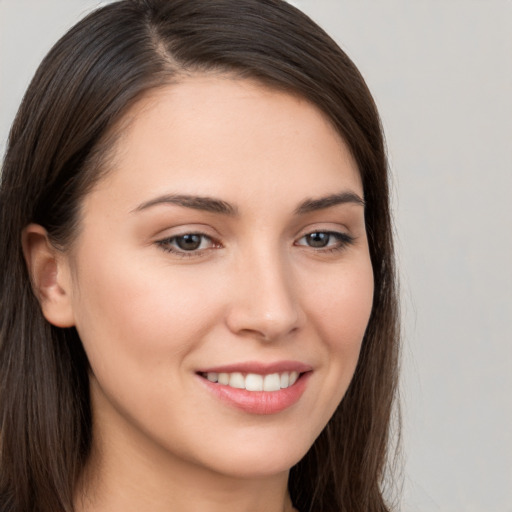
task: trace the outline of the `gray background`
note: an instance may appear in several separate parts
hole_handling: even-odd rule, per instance
[[[358,65],[376,98],[386,131],[393,177],[394,201],[403,298],[404,336],[402,391],[404,423],[403,512],[512,512],[512,204],[512,1],[500,0],[294,0],[296,4],[327,29]],[[41,58],[64,31],[100,2],[89,0],[0,0],[0,156],[4,153],[8,130],[24,91]]]

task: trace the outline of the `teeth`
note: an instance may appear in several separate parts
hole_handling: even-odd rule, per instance
[[[249,391],[265,391],[269,392],[287,388],[293,385],[297,380],[300,374],[296,371],[286,372],[263,375],[250,373],[245,375],[239,372],[224,373],[209,372],[203,375],[211,382],[217,383],[239,389],[245,389]]]
[[[243,389],[245,388],[245,384],[243,375],[240,373],[231,373],[229,379],[229,386],[232,387],[236,388]]]
[[[249,391],[263,391],[263,377],[262,375],[254,374],[248,374],[245,379],[245,389]]]
[[[219,373],[218,376],[218,382],[219,384],[228,385],[229,383],[229,374],[227,373]]]
[[[218,374],[215,372],[210,372],[208,373],[207,374],[207,379],[212,382],[218,382]]]
[[[263,379],[263,390],[266,391],[276,391],[280,389],[281,388],[280,383],[280,375],[276,373],[276,374],[265,375]]]

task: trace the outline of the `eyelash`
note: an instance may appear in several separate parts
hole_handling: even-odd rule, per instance
[[[220,248],[221,244],[204,233],[190,232],[156,241],[157,245],[165,251],[179,257],[197,257],[212,249]],[[354,243],[355,238],[343,232],[317,230],[306,234],[299,238],[294,244],[295,246],[308,247],[314,250],[326,254],[338,252],[343,250],[348,246]],[[201,237],[200,246],[205,241],[209,241],[211,245],[205,248],[199,248],[188,250],[182,248],[176,247],[177,241],[186,237]],[[314,235],[326,235],[329,237],[327,243],[329,244],[332,237],[336,240],[335,244],[328,245],[321,247],[314,247],[310,245],[298,243],[302,240]]]
[[[196,257],[212,249],[221,247],[221,244],[212,239],[211,237],[203,233],[191,232],[170,237],[157,241],[157,244],[165,251],[179,257]],[[195,237],[193,236],[202,238],[200,244],[207,240],[211,243],[211,246],[204,248],[199,248],[191,250],[182,249],[176,246],[177,241],[186,237]]]
[[[320,252],[325,253],[331,253],[338,252],[344,250],[348,246],[354,243],[355,239],[354,237],[346,233],[326,230],[326,231],[319,230],[317,231],[313,231],[302,236],[294,245],[302,246],[311,248],[316,249]],[[315,235],[328,235],[328,244],[332,238],[336,239],[336,243],[332,245],[328,245],[321,247],[316,248],[312,246],[304,244],[299,244],[298,242],[303,239]]]

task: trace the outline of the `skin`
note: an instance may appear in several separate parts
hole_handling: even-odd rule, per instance
[[[124,118],[124,129],[111,160],[111,169],[84,199],[80,232],[72,247],[63,253],[52,248],[42,227],[30,225],[24,233],[25,254],[45,316],[53,325],[77,327],[91,364],[90,386],[94,424],[93,452],[77,494],[77,511],[214,511],[279,512],[292,509],[287,492],[288,470],[306,453],[339,404],[352,378],[372,306],[373,278],[364,221],[364,206],[355,200],[299,213],[296,209],[306,201],[343,193],[364,198],[359,172],[344,142],[319,110],[305,100],[249,81],[218,76],[196,76],[153,92],[135,104]],[[299,361],[312,367],[304,392],[298,402],[277,414],[250,414],[218,399],[202,384],[198,369],[248,361],[267,363],[285,360]],[[214,198],[229,204],[236,214],[218,213],[157,200],[175,194]],[[181,251],[175,238],[190,233],[204,234],[197,250]],[[311,247],[309,233],[330,233],[326,247]]]

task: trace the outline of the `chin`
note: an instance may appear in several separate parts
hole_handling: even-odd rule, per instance
[[[235,439],[228,447],[218,447],[214,453],[208,454],[210,461],[203,460],[202,465],[208,466],[216,472],[234,477],[248,479],[260,479],[286,473],[303,458],[311,446],[312,442],[308,442],[285,435],[275,437],[273,441],[258,442],[247,440],[244,444]]]

